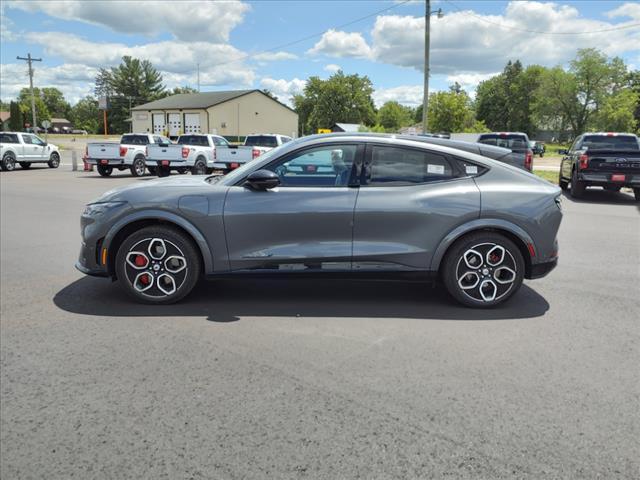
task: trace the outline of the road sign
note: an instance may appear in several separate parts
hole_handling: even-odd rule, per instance
[[[45,120],[41,122],[42,127],[46,129],[47,129],[51,126],[51,122],[47,120]]]
[[[318,129],[317,133],[320,134],[332,133],[332,130],[330,129]]]
[[[99,104],[99,109],[102,110],[108,110],[109,108],[109,106],[108,97],[104,96],[100,96],[98,100]]]

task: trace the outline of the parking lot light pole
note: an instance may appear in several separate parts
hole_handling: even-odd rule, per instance
[[[429,81],[430,59],[430,21],[431,15],[435,14],[439,18],[443,18],[443,13],[441,8],[434,12],[431,11],[430,0],[425,0],[425,40],[424,63],[424,78],[423,101],[422,128],[422,133],[427,133],[428,100]]]

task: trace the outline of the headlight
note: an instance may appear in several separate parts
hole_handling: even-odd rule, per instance
[[[101,215],[106,212],[115,208],[121,207],[127,203],[120,201],[118,202],[108,202],[96,203],[88,204],[83,211],[83,215],[88,216],[96,216]]]

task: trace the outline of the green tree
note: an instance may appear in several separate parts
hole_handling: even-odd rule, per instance
[[[378,112],[378,124],[382,125],[387,131],[396,131],[402,127],[411,125],[413,118],[413,110],[409,107],[404,106],[396,101],[389,101],[382,105]]]
[[[22,113],[26,123],[32,124],[31,94],[30,88],[22,88],[18,97],[19,108]],[[46,104],[43,99],[39,88],[35,87],[34,92],[37,121],[40,125],[43,120],[50,120],[51,116]]]
[[[9,129],[12,131],[21,131],[23,128],[23,117],[18,103],[14,101],[11,101],[9,107],[10,114],[9,125]]]
[[[66,118],[70,120],[71,108],[70,104],[65,99],[63,94],[59,89],[50,87],[41,88],[40,95],[52,117],[61,118]]]
[[[129,124],[127,120],[130,115],[130,108],[162,97],[166,95],[165,89],[161,75],[148,60],[141,60],[128,56],[124,56],[120,65],[108,69],[100,69],[95,81],[95,92],[97,96],[109,96],[110,108],[108,115],[109,131],[121,133],[129,130]]]
[[[103,123],[103,116],[98,107],[98,102],[93,96],[86,96],[86,97],[77,102],[72,108],[72,116],[74,120],[74,124],[75,128],[85,130],[89,133],[102,133],[104,128]]]
[[[634,111],[638,102],[640,95],[631,89],[627,88],[619,91],[609,96],[603,100],[599,109],[595,114],[594,123],[596,130],[604,131],[633,132],[637,130],[636,120],[634,116]]]
[[[476,122],[471,100],[466,92],[461,89],[457,89],[455,85],[448,91],[435,92],[429,95],[427,130],[431,132],[462,132],[473,127]]]
[[[346,75],[341,71],[339,71],[326,80],[322,80],[318,77],[310,77],[302,94],[294,96],[293,100],[295,109],[299,115],[300,127],[301,132],[310,133],[316,132],[318,128],[329,128],[337,122],[356,123],[371,125],[375,123],[375,109],[372,97],[373,89],[371,82],[368,77],[356,74]]]

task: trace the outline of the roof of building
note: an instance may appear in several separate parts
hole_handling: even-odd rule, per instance
[[[151,102],[134,107],[132,110],[157,110],[180,109],[205,109],[234,99],[254,92],[258,92],[268,96],[262,90],[254,89],[249,90],[217,91],[210,92],[190,93],[173,95]],[[292,109],[275,99],[269,96],[271,99],[290,110]]]
[[[51,118],[50,121],[53,124],[57,124],[66,123],[68,124],[72,123],[68,120],[64,118]]]
[[[340,128],[343,132],[358,132],[361,126],[361,124],[340,123],[336,123],[332,128],[332,129],[336,127]]]
[[[6,111],[0,111],[0,122],[4,122],[8,120],[10,117],[10,112]]]

